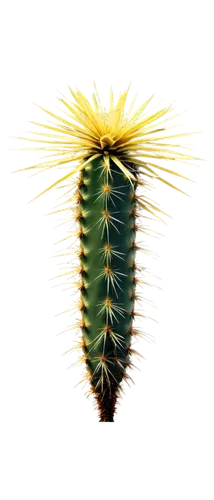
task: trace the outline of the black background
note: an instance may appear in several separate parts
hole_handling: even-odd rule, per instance
[[[24,209],[23,192],[28,189],[22,177],[8,177],[8,168],[15,167],[15,154],[1,153],[1,202],[3,227],[1,240],[3,277],[2,284],[3,299],[2,323],[4,359],[6,363],[4,387],[11,405],[16,413],[22,408],[23,419],[36,421],[38,425],[59,422],[67,430],[72,429],[76,432],[96,432],[95,419],[88,416],[86,409],[80,409],[79,394],[64,393],[64,384],[72,381],[64,376],[63,361],[56,361],[55,345],[48,345],[48,311],[55,311],[55,297],[48,297],[47,289],[40,288],[40,280],[47,280],[47,248],[48,236],[47,225],[40,225],[40,211]],[[113,432],[131,433],[133,429],[142,433],[148,426],[149,419],[163,415],[173,419],[185,411],[185,401],[191,404],[202,390],[201,364],[206,365],[201,341],[207,329],[206,315],[210,312],[206,279],[209,254],[208,247],[210,243],[207,233],[209,219],[208,204],[208,169],[201,169],[200,200],[192,202],[176,200],[175,193],[163,193],[161,198],[169,200],[169,207],[176,207],[176,225],[169,226],[169,240],[161,242],[161,271],[168,271],[169,296],[161,298],[161,353],[153,353],[153,368],[145,370],[145,393],[130,394],[128,408],[121,412],[120,425],[113,426]],[[37,71],[27,78],[8,76],[1,90],[3,105],[0,118],[0,128],[18,128],[24,126],[24,112],[32,108],[24,104],[24,95],[40,95],[42,104],[48,103],[48,79],[80,79],[81,87],[88,87],[88,72],[94,66],[80,70],[73,70],[72,65],[69,72],[52,67],[51,71]],[[97,71],[97,79],[137,80],[137,87],[160,87],[162,95],[184,95],[186,104],[192,104],[193,127],[208,127],[208,104],[206,100],[206,83],[198,83],[194,72],[184,79],[182,75],[165,79],[150,72],[146,74],[138,69],[133,71],[109,70]],[[208,151],[208,137],[201,137],[201,151]],[[8,355],[6,349],[12,349]]]

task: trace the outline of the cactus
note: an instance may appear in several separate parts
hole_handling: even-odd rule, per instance
[[[45,132],[34,132],[37,137],[29,140],[45,144],[39,146],[38,150],[51,151],[53,157],[21,170],[34,170],[38,172],[66,164],[70,166],[68,172],[36,197],[40,196],[55,187],[66,185],[70,188],[63,199],[61,211],[65,211],[70,221],[74,220],[77,225],[75,235],[79,240],[79,247],[73,252],[79,257],[79,266],[71,265],[67,274],[79,294],[79,299],[71,304],[74,310],[81,313],[76,326],[81,335],[76,347],[82,351],[79,361],[84,363],[86,370],[83,380],[90,383],[89,394],[93,394],[96,407],[98,409],[100,422],[113,422],[118,398],[123,390],[121,384],[124,379],[128,383],[131,378],[126,369],[134,367],[131,358],[140,354],[131,347],[133,337],[144,335],[132,325],[135,317],[136,284],[141,281],[136,260],[136,251],[140,248],[136,243],[136,232],[143,229],[138,222],[140,217],[147,212],[159,218],[159,214],[164,214],[149,197],[137,193],[137,188],[140,184],[146,189],[152,179],[156,179],[179,191],[183,192],[160,176],[161,171],[182,177],[182,175],[159,165],[155,162],[160,159],[188,162],[196,158],[175,150],[179,147],[169,141],[174,138],[191,134],[166,134],[165,115],[172,110],[170,106],[152,114],[145,111],[153,96],[151,97],[132,114],[134,100],[126,113],[124,110],[129,89],[120,95],[115,106],[112,88],[110,92],[109,110],[103,109],[96,87],[93,96],[93,106],[79,90],[73,91],[69,88],[74,101],[62,96],[60,100],[66,108],[66,118],[42,108],[47,113],[56,120],[53,125],[36,123],[40,127],[46,128]]]

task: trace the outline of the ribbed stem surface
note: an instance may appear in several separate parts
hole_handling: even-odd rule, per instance
[[[132,325],[134,300],[135,247],[135,182],[132,186],[129,181],[115,164],[110,164],[110,172],[103,164],[103,160],[98,159],[90,163],[82,173],[79,188],[81,199],[79,203],[80,213],[79,221],[81,233],[80,237],[82,253],[80,258],[82,269],[82,329],[87,367],[91,376],[90,381],[97,400],[100,414],[100,421],[113,421],[114,412],[118,393],[118,387],[123,378],[124,372],[129,362],[130,330]]]

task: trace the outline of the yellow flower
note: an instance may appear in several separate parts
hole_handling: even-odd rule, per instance
[[[163,108],[157,112],[150,114],[145,111],[153,96],[143,103],[135,112],[131,114],[135,98],[126,112],[124,111],[130,86],[121,94],[115,105],[112,87],[110,91],[109,110],[103,108],[95,85],[95,91],[92,96],[93,100],[93,106],[79,90],[74,91],[69,87],[74,102],[65,97],[59,99],[67,109],[63,112],[67,115],[66,119],[44,108],[40,108],[54,118],[55,122],[51,125],[34,122],[33,123],[48,130],[48,132],[33,132],[42,139],[24,138],[26,140],[47,144],[44,147],[40,145],[37,149],[52,152],[51,158],[21,170],[38,169],[44,170],[66,164],[71,164],[70,171],[41,193],[37,197],[51,189],[83,169],[91,161],[102,156],[106,166],[110,168],[111,161],[116,164],[131,181],[136,179],[129,168],[129,164],[135,164],[146,171],[148,176],[157,178],[175,189],[180,190],[159,176],[156,169],[186,178],[178,173],[162,167],[153,161],[165,159],[186,162],[199,159],[175,150],[181,146],[166,141],[174,138],[193,134],[198,132],[178,134],[164,134],[168,127],[163,124],[171,118],[165,118],[160,123],[159,119],[172,110],[171,106]],[[142,183],[138,178],[137,182]],[[72,165],[77,162],[77,166]]]

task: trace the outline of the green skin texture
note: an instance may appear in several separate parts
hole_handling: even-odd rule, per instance
[[[87,369],[91,376],[90,381],[99,405],[100,413],[100,421],[113,421],[116,400],[118,393],[118,387],[122,380],[129,361],[128,349],[131,344],[131,330],[133,318],[135,281],[134,276],[135,249],[133,245],[136,233],[135,226],[135,215],[136,201],[135,196],[136,182],[131,183],[115,164],[110,163],[110,175],[104,166],[103,159],[95,159],[82,171],[79,189],[82,199],[78,202],[81,215],[79,221],[80,229],[84,232],[80,236],[80,245],[84,253],[80,258],[82,269],[81,275],[83,287],[81,291],[82,304],[82,318],[86,325],[81,328],[84,342],[84,353],[86,357]],[[115,290],[105,271],[106,266],[111,268],[115,275],[118,285],[114,282]],[[111,333],[107,331],[105,337],[98,337],[107,324],[116,335],[116,345],[112,338]],[[119,254],[111,254],[111,261],[106,252],[102,251],[107,243]],[[109,192],[111,198],[104,193],[102,186],[107,184],[118,192]],[[105,304],[107,297],[112,301],[112,316]],[[100,358],[103,354],[106,360],[107,374],[101,365]],[[114,219],[105,219],[102,214],[105,209]],[[121,308],[115,311],[114,306]],[[114,225],[109,222],[111,220]]]

